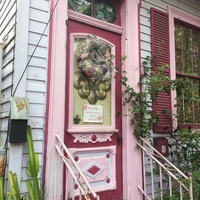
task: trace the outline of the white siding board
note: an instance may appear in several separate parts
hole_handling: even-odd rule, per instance
[[[22,167],[25,168],[27,167],[27,164],[29,160],[29,156],[27,152],[27,154],[25,153],[24,152],[23,157]],[[39,164],[39,166],[42,166],[42,158],[43,160],[42,154],[38,154]]]
[[[11,86],[12,86],[13,82],[12,81],[12,75],[8,75],[8,77],[6,77],[6,78],[2,80],[2,84],[1,89],[4,90]]]
[[[2,63],[3,67],[14,59],[14,51],[10,51],[3,60],[3,61]]]
[[[151,43],[151,36],[150,35],[141,33],[141,35],[140,33],[141,39],[140,37],[141,41],[145,41],[146,42]]]
[[[36,80],[40,80],[45,81],[47,76],[47,74],[46,69],[42,68],[34,67],[30,67],[29,65],[28,69],[27,78],[29,79]]]
[[[9,5],[9,4],[13,4],[12,3],[16,1],[14,0],[6,1],[6,0],[5,1],[1,1],[0,4],[1,17],[2,15],[4,15],[2,14],[6,12],[7,8]]]
[[[3,111],[4,109],[3,113],[4,112],[10,111],[10,101],[8,101],[2,104]]]
[[[142,7],[140,10],[140,16],[142,16],[150,18],[150,10],[146,9]]]
[[[29,116],[34,117],[44,117],[45,109],[44,105],[42,104],[29,104]]]
[[[39,43],[39,46],[43,47],[47,47],[48,43],[48,38],[46,36],[42,37],[42,39],[41,37],[41,34],[40,34],[29,32],[29,44],[33,45],[37,45],[39,40],[41,41]],[[41,39],[41,40],[40,39],[40,37]]]
[[[48,20],[49,15],[48,12],[44,12],[44,11],[32,8],[30,10],[30,19],[36,21],[40,22],[40,23],[42,22],[46,24]]]
[[[5,46],[3,56],[5,56],[11,51],[12,51],[15,45],[15,41],[14,40],[10,40],[8,45]]]
[[[166,3],[166,5],[170,5],[180,9],[187,12],[192,14],[196,16],[200,16],[199,10],[200,12],[200,7],[198,1],[193,0],[189,3],[191,4],[188,4],[188,1],[185,0],[181,2],[180,1],[168,0],[164,0],[162,1]]]
[[[2,124],[1,127],[2,132],[3,131],[7,131],[8,125],[8,117],[3,117],[5,118],[1,119]],[[1,134],[2,134],[2,133],[1,132]]]
[[[151,52],[147,51],[142,51],[141,53],[141,57],[144,58],[151,57]]]
[[[43,31],[45,36],[47,36],[47,33],[48,33],[48,28],[45,30],[45,27],[46,27],[46,23],[42,23],[37,21],[30,20],[29,22],[29,32],[38,33],[38,34],[43,34]],[[44,30],[46,31],[44,32]]]
[[[14,16],[8,23],[5,28],[6,29],[1,29],[1,26],[0,29],[0,33],[3,32],[2,36],[3,40],[4,38],[13,28],[16,24],[16,21]]]
[[[140,23],[145,26],[148,27],[150,27],[150,18],[149,18],[142,16],[140,18]]]
[[[46,83],[41,81],[32,80],[28,80],[27,83],[27,91],[43,92],[46,92]]]
[[[4,33],[8,32],[9,28],[13,26],[13,23],[15,23],[16,7],[15,9],[16,6],[14,6],[12,10],[10,11],[12,12],[9,12],[8,16],[6,16],[5,20],[3,22],[0,27],[0,32],[1,32],[5,31],[6,32]],[[8,30],[6,31],[4,30]]]
[[[36,50],[35,49],[36,46],[30,45],[29,44],[28,54],[29,56],[33,55],[37,57],[44,58],[48,57],[47,56],[47,52],[48,54],[47,50],[47,49],[48,48],[44,47],[37,46]],[[35,52],[33,51],[35,50]],[[34,52],[34,55],[33,53]]]
[[[0,118],[4,118],[9,116],[9,112],[1,112],[0,114]]]
[[[0,147],[5,147],[6,140],[7,138],[7,134],[8,136],[7,132],[3,132],[3,130],[0,136]]]
[[[27,98],[29,98],[29,103],[30,103],[45,104],[46,98],[46,96],[44,92],[31,92],[27,91],[26,96],[27,94]]]
[[[4,21],[9,20],[10,20],[16,11],[16,2],[14,1],[10,1],[10,2],[7,6],[7,8],[6,6],[4,12],[0,12],[3,14],[0,16],[0,24],[2,25]]]
[[[142,8],[150,10],[151,7],[155,7],[159,10],[164,11],[166,10],[166,4],[163,4],[162,0],[154,0],[156,1],[152,0],[144,0],[146,1],[142,0],[141,8],[142,6]]]
[[[30,116],[28,121],[29,125],[33,128],[31,129],[37,128],[38,129],[42,129],[43,130],[45,122],[44,118],[42,116],[41,118],[35,117]]]
[[[11,90],[13,89],[9,88],[5,91],[2,91],[1,94],[1,103],[2,105],[8,102],[9,102],[9,100],[11,96]]]
[[[9,62],[11,63],[7,63],[9,64],[5,66],[2,70],[2,78],[6,77],[7,76],[13,72],[13,62]]]
[[[43,143],[40,141],[33,141],[33,144],[35,153],[41,153],[42,155],[43,151]],[[27,145],[24,145],[23,148],[23,154],[27,154],[28,153],[28,149]]]
[[[32,137],[34,141],[43,141],[44,137],[44,133],[43,130],[36,128],[32,128]]]
[[[150,35],[151,31],[150,27],[144,25],[140,25],[140,29],[141,33],[148,35]]]
[[[151,44],[149,42],[141,41],[141,50],[144,50],[151,51]]]
[[[42,0],[44,1],[32,0],[30,3],[30,7],[33,8],[43,11],[48,11],[49,3],[49,1],[46,1]]]
[[[30,61],[29,65],[30,67],[30,65],[33,66],[45,68],[47,67],[47,60],[48,59],[44,58],[33,56]],[[30,56],[28,56],[28,59],[30,59]]]
[[[5,35],[4,39],[3,44],[4,42],[4,46],[5,46],[11,42],[12,39],[13,41],[15,34],[15,29],[13,26],[11,30],[9,30],[9,32]]]

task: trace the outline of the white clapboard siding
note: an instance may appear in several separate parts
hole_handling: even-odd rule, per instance
[[[169,5],[173,6],[187,12],[199,17],[200,17],[200,1],[192,0],[142,0],[142,2],[140,12],[140,35],[141,59],[141,63],[144,61],[147,56],[151,56],[151,34],[150,15],[150,11],[151,7],[153,7],[157,9],[162,11],[167,12],[168,6]],[[146,176],[146,185],[147,193],[151,196],[151,192],[150,177]],[[146,171],[150,171],[150,164],[148,158],[145,155],[144,163]],[[158,189],[158,183],[159,181],[156,175],[155,178],[155,187],[157,186]],[[160,136],[164,137],[166,135],[160,135]],[[154,137],[154,134],[151,135]],[[156,136],[159,136],[157,133]]]
[[[29,98],[29,103],[36,103],[45,104],[46,98],[45,93],[41,92],[34,92],[34,93],[30,91],[30,93],[28,90],[26,94],[27,98]]]
[[[7,90],[2,90],[1,93],[1,106],[2,106],[6,103],[8,103],[11,95],[12,88],[11,87],[9,88],[5,89]]]
[[[29,20],[28,41],[27,48],[28,46],[27,60],[31,59],[26,72],[26,95],[29,99],[29,114],[30,116],[28,122],[32,128],[33,139],[35,150],[35,152],[39,154],[40,170],[39,179],[41,176],[43,161],[43,151],[44,147],[43,143],[44,137],[44,130],[45,120],[47,76],[48,36],[48,26],[45,32],[43,32],[49,19],[49,1],[43,0],[30,0],[29,15]],[[4,47],[3,50],[3,54],[2,78],[0,92],[1,97],[0,100],[0,147],[4,142],[7,134],[9,110],[10,110],[10,104],[9,100],[14,89],[13,86],[13,75],[15,72],[15,33],[17,22],[17,11],[16,0],[0,1],[0,34],[3,40]],[[27,192],[26,184],[25,182],[28,177],[26,173],[27,161],[28,161],[27,146],[27,142],[23,146],[22,164],[21,185],[21,192]],[[42,35],[42,39],[38,45],[38,42]],[[27,66],[21,66],[23,70]],[[9,146],[8,148],[8,158],[9,156]],[[33,53],[36,48],[35,54]]]
[[[35,152],[39,154],[39,159],[40,171],[38,177],[41,178],[42,168],[43,164],[44,136],[45,116],[46,102],[47,79],[48,49],[48,26],[43,36],[43,33],[49,18],[49,1],[41,0],[30,0],[29,22],[28,43],[28,53],[27,57],[28,61],[30,60],[27,70],[26,78],[26,95],[29,99],[29,118],[28,123],[32,128],[32,135],[34,144],[34,148]],[[23,150],[22,170],[21,185],[21,189],[20,187],[22,193],[28,191],[25,183],[28,177],[26,171],[27,164],[28,160],[28,154],[27,145],[24,145]],[[41,40],[39,44],[38,43],[41,37]]]
[[[15,54],[14,56],[15,48],[15,31],[17,7],[16,4],[17,0],[10,0],[8,1],[1,1],[0,4],[0,35],[3,41],[3,56],[2,65],[0,69],[1,71],[1,75],[0,96],[0,147],[4,146],[7,138],[8,132],[7,134],[8,128],[8,120],[10,108],[10,104],[9,100],[11,96],[13,83],[13,74],[14,70],[13,68],[14,64],[14,60]],[[8,147],[7,156],[7,161],[9,157],[9,149]],[[7,180],[5,183],[5,187],[7,187]],[[7,174],[8,169],[6,166],[6,172]],[[8,163],[5,165],[8,166]]]
[[[32,128],[36,128],[41,129],[43,130],[44,126],[44,118],[43,117],[39,118],[40,117],[34,117],[30,116],[29,119],[29,124]]]
[[[27,167],[27,164],[29,160],[29,155],[24,153],[24,158],[22,163],[22,167],[25,168]],[[38,154],[39,163],[42,163],[42,158],[43,160],[42,154]],[[40,164],[40,166],[41,166],[41,165]]]
[[[13,23],[15,23],[16,7],[16,0],[11,0],[13,1],[8,1],[6,2],[10,2],[5,4],[4,3],[3,8],[1,12],[2,14],[0,20],[1,18],[0,23],[0,33],[2,33],[3,38],[5,33],[6,34],[8,31],[13,25]]]

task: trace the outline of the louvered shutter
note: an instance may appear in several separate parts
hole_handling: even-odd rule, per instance
[[[152,62],[155,67],[152,69],[156,70],[156,69],[164,64],[168,64],[169,66],[169,33],[168,16],[167,14],[153,8],[151,10],[151,38],[152,58]],[[165,92],[163,91],[158,94],[156,102],[153,102],[153,110],[154,114],[159,113],[160,113],[158,117],[159,121],[158,123],[154,123],[153,128],[154,133],[167,133],[172,132],[172,117],[165,113],[162,113],[163,109],[166,109],[167,111],[171,111],[171,96]],[[170,69],[167,69],[163,72],[167,75],[170,76]]]

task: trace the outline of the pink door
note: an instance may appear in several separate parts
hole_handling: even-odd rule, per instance
[[[71,19],[67,21],[67,39],[68,37],[67,48],[66,101],[66,125],[65,144],[70,150],[76,161],[96,192],[100,197],[101,200],[122,200],[122,138],[121,96],[120,92],[121,88],[118,83],[120,81],[113,77],[115,76],[113,67],[120,65],[121,57],[120,53],[121,35],[117,33],[100,28],[94,25],[91,25]],[[70,193],[72,186],[75,195],[79,193],[76,185],[67,178],[70,177],[66,174],[65,186],[64,191]]]

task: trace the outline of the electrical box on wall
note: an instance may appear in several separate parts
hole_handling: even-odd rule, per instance
[[[11,100],[11,106],[9,124],[9,142],[12,143],[22,143],[26,142],[27,125],[28,117],[29,117],[28,110],[28,99],[26,98],[18,98],[12,97]]]
[[[165,138],[154,138],[153,141],[155,149],[164,156],[166,157],[170,156],[169,155],[168,140]]]

